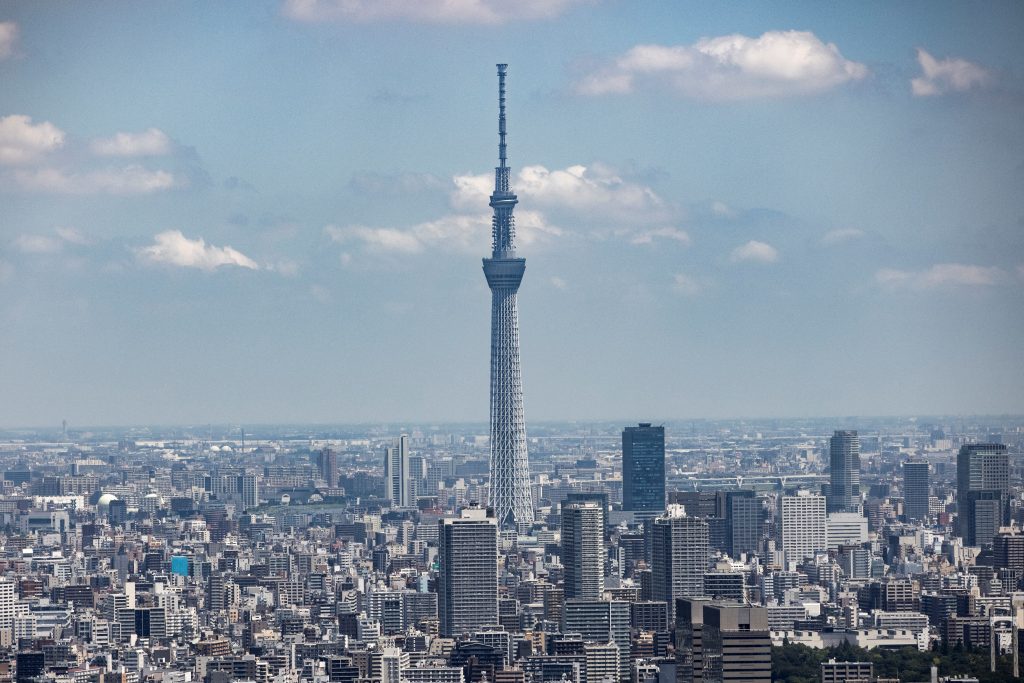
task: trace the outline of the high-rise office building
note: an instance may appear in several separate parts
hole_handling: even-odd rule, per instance
[[[652,518],[663,513],[665,509],[665,435],[663,426],[654,426],[650,423],[641,423],[636,427],[626,427],[622,433],[622,443],[623,511],[634,512],[634,517],[639,521]]]
[[[490,502],[500,526],[529,527],[534,519],[524,416],[519,337],[517,293],[525,270],[525,259],[517,256],[514,243],[515,235],[513,211],[518,199],[509,187],[510,169],[507,164],[506,149],[505,83],[507,64],[498,64],[499,91],[499,165],[495,170],[495,186],[489,203],[493,210],[492,229],[492,256],[483,260],[483,271],[492,294],[490,384]]]
[[[563,633],[579,633],[587,643],[614,643],[619,651],[619,679],[627,682],[630,678],[630,620],[631,616],[630,603],[624,601],[586,600],[566,600],[563,609]]]
[[[666,602],[669,606],[670,614],[677,598],[686,597],[700,597],[704,595],[703,578],[709,563],[709,534],[707,520],[686,515],[682,506],[670,505],[664,515],[655,518],[650,525],[652,556],[652,599]]]
[[[795,495],[780,496],[780,544],[787,561],[797,561],[813,556],[815,552],[826,550],[828,546],[827,531],[826,502],[825,498],[802,489]]]
[[[259,490],[258,475],[251,473],[246,473],[239,477],[239,491],[242,503],[242,509],[247,510],[259,506]]]
[[[749,554],[760,553],[764,533],[765,509],[764,499],[755,495],[752,490],[749,495],[736,495],[728,497],[728,504],[730,509],[729,524],[731,535],[729,551],[734,558],[738,558],[740,554],[745,553]]]
[[[929,519],[929,502],[930,492],[929,463],[921,461],[910,461],[903,464],[904,491],[904,499],[905,515],[908,520],[923,521]]]
[[[394,507],[410,507],[414,505],[410,483],[409,444],[409,436],[401,435],[396,441],[394,446],[385,449],[384,469],[385,489],[385,496]]]
[[[564,593],[566,599],[578,599],[599,600],[604,592],[605,547],[603,536],[604,511],[599,503],[588,501],[564,503],[562,507],[561,524],[561,560],[564,567]]]
[[[990,545],[1000,526],[1009,522],[1009,459],[1006,445],[993,443],[968,444],[961,447],[957,457],[958,532],[967,546]]]
[[[827,505],[828,512],[855,512],[859,510],[860,496],[860,444],[857,430],[836,430],[830,440],[830,484]]]
[[[338,481],[339,475],[337,461],[337,455],[330,447],[325,447],[318,453],[318,466],[320,478],[327,482],[330,488],[338,486]]]
[[[679,599],[676,608],[676,683],[723,683],[727,681],[743,681],[753,683],[771,683],[771,640],[768,622],[767,610],[763,607],[695,599]]]
[[[497,553],[497,524],[492,512],[481,508],[463,508],[459,516],[439,520],[439,534],[438,611],[440,632],[443,636],[452,637],[475,632],[498,624]]]

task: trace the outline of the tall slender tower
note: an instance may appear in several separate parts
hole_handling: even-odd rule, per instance
[[[509,186],[510,171],[506,156],[505,82],[507,64],[497,64],[499,86],[499,165],[495,170],[495,187],[489,203],[493,210],[492,227],[492,256],[483,260],[483,270],[492,294],[490,381],[490,500],[499,526],[525,528],[532,524],[534,517],[526,440],[520,359],[517,294],[525,269],[525,259],[516,257],[514,242],[515,233],[513,211],[518,199]]]
[[[854,430],[836,430],[830,440],[830,487],[827,502],[828,512],[857,512],[860,500],[860,445],[858,432]]]

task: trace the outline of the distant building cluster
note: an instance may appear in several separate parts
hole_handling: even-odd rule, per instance
[[[380,429],[313,437],[280,430],[244,438],[97,434],[57,436],[52,441],[12,436],[0,442],[0,681],[273,683],[656,683],[771,680],[771,647],[789,643],[825,648],[848,644],[869,649],[962,647],[1009,653],[1015,645],[1024,586],[1024,510],[1020,458],[1023,426],[868,422],[858,432],[815,423],[545,426],[530,435],[532,525],[503,528],[489,505],[490,442],[480,431],[435,428],[403,434]],[[870,662],[823,663],[822,680],[874,680]]]

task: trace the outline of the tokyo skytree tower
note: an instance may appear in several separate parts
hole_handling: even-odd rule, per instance
[[[534,520],[524,417],[519,338],[517,294],[525,269],[525,258],[517,258],[514,245],[515,233],[513,211],[518,199],[509,187],[510,170],[506,163],[505,81],[507,64],[497,64],[499,86],[499,165],[495,170],[495,187],[489,203],[493,210],[492,227],[492,256],[483,260],[483,270],[492,293],[490,387],[490,503],[501,527],[528,528]]]

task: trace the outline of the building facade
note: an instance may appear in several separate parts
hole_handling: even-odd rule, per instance
[[[599,502],[587,502],[563,503],[561,519],[561,559],[564,570],[564,590],[566,599],[578,598],[592,600],[600,599],[604,591],[605,547],[603,535],[604,511]]]
[[[672,608],[677,598],[690,597],[700,597],[704,595],[704,575],[708,568],[709,558],[709,534],[707,521],[700,518],[688,516],[682,506],[671,505],[665,514],[654,519],[651,525],[652,579],[652,596],[654,600],[664,601]]]
[[[779,529],[781,546],[787,561],[797,561],[813,556],[815,552],[826,550],[828,546],[827,532],[826,501],[824,497],[802,490],[793,496],[780,496],[780,522]]]
[[[438,606],[439,628],[442,635],[452,637],[475,632],[498,624],[497,555],[497,523],[490,510],[478,508],[464,508],[458,517],[439,520],[439,539]]]
[[[636,427],[626,427],[622,433],[622,443],[623,511],[634,512],[634,516],[638,521],[652,518],[663,513],[665,509],[665,434],[663,426],[654,426],[650,423],[641,423]]]
[[[993,443],[980,443],[962,445],[957,457],[957,474],[958,532],[966,545],[973,546],[990,545],[1000,526],[1008,522],[1009,510],[1009,456],[1005,445]]]
[[[860,443],[857,430],[836,430],[830,440],[830,484],[827,505],[828,512],[858,512],[860,500]]]
[[[929,520],[930,475],[928,462],[919,461],[907,461],[903,466],[905,515],[908,520],[923,522]]]

